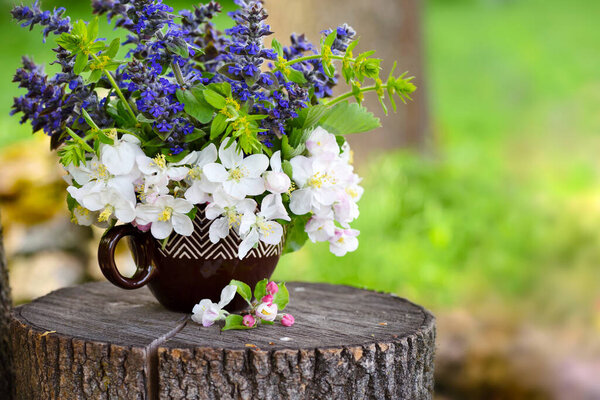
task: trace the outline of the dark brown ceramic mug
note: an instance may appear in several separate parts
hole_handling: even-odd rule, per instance
[[[153,238],[151,234],[142,232],[130,224],[113,227],[105,233],[100,242],[98,253],[99,265],[105,277],[113,284],[124,289],[136,289],[147,285],[153,294],[164,307],[174,311],[190,313],[194,305],[205,298],[218,302],[223,288],[233,279],[242,281],[253,287],[259,281],[271,276],[279,260],[282,250],[282,243],[276,246],[260,243],[241,261],[237,256],[237,250],[241,239],[232,230],[228,237],[215,244],[209,241],[208,232],[211,221],[205,219],[203,210],[199,210],[194,221],[194,230],[193,235],[186,237],[173,233],[164,249],[161,242]],[[138,269],[132,277],[125,277],[119,272],[114,259],[114,254],[118,241],[125,237],[129,238],[129,246]],[[244,309],[247,304],[239,295],[225,308],[229,311],[238,311]]]

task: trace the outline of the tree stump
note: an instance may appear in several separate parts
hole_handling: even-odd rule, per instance
[[[54,292],[31,303],[14,309],[10,326],[11,332],[17,398],[22,399],[403,399],[432,399],[435,326],[434,317],[424,309],[400,297],[342,286],[302,283],[289,283],[291,303],[287,310],[296,317],[296,325],[288,328],[278,325],[261,327],[254,330],[220,332],[220,325],[204,328],[189,319],[189,315],[170,312],[160,307],[147,289],[124,291],[106,283],[91,283]]]
[[[8,277],[8,269],[6,263],[6,259],[3,244],[3,235],[1,223],[0,224],[0,394],[3,394],[2,398],[7,400],[12,399],[12,369],[10,353],[10,333],[8,327],[11,316],[12,301]]]

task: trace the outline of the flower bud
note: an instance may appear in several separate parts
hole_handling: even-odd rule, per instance
[[[254,317],[252,315],[248,314],[243,317],[243,322],[241,323],[245,326],[250,328],[254,326],[256,321]]]
[[[279,291],[279,289],[277,285],[274,281],[272,281],[268,283],[266,287],[267,293],[274,295]]]
[[[282,325],[288,327],[292,326],[295,322],[295,318],[290,314],[284,314],[281,321]]]
[[[273,301],[273,296],[269,294],[270,295],[265,295],[261,300],[262,303],[267,303],[265,304],[271,305]]]
[[[272,193],[279,194],[287,192],[291,185],[291,181],[288,175],[282,172],[267,171],[264,175],[264,181],[266,190]]]
[[[257,308],[255,312],[257,317],[263,320],[268,321],[274,321],[277,316],[277,306],[276,304],[272,304],[270,305],[265,303],[261,303]]]

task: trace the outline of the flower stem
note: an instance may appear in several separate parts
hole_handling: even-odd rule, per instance
[[[119,97],[123,102],[125,106],[134,120],[137,120],[136,115],[131,108],[130,104],[128,102],[109,71],[105,69],[102,69],[102,70],[108,79],[115,91]],[[90,53],[91,57],[100,64],[101,62],[99,58],[94,54]]]
[[[288,66],[306,61],[321,59],[323,55],[319,54],[315,54],[317,55],[311,55],[298,58],[288,61],[284,64],[284,66]],[[344,60],[344,57],[335,55],[328,56],[332,59],[340,60]],[[350,61],[354,62],[354,59],[350,59]]]
[[[328,107],[338,103],[346,99],[350,98],[354,96],[354,92],[347,92],[329,101],[322,103],[323,105]],[[375,85],[366,87],[360,89],[359,92],[362,93],[370,91],[376,91],[378,88]],[[379,86],[382,89],[387,89],[387,84]]]

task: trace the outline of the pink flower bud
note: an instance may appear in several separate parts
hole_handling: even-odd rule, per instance
[[[267,293],[269,293],[272,295],[276,294],[279,290],[279,289],[276,283],[272,281],[268,283],[266,287]]]
[[[145,225],[141,225],[139,224],[134,220],[133,222],[132,220],[132,225],[136,227],[142,232],[147,232],[150,230],[152,223],[149,223]]]
[[[273,296],[269,294],[270,295],[265,295],[261,300],[262,303],[268,303],[266,304],[271,305],[273,301]]]
[[[282,325],[288,327],[292,326],[295,322],[295,321],[294,317],[290,314],[284,314],[281,321]]]
[[[255,319],[252,315],[248,314],[243,317],[243,325],[247,327],[253,327],[255,324]]]

